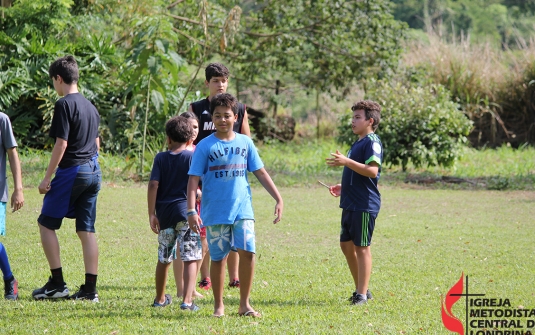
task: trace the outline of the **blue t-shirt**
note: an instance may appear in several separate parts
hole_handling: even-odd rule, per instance
[[[191,163],[193,152],[184,150],[175,155],[169,151],[158,153],[154,159],[150,180],[159,181],[156,200],[156,215],[160,224],[160,229],[165,229],[175,227],[178,222],[187,220],[186,211],[187,213],[187,186],[189,177],[188,172]]]
[[[213,134],[200,141],[195,150],[190,168],[189,175],[202,177],[202,183],[201,218],[205,226],[209,226],[221,224],[233,224],[236,220],[247,219],[254,219],[252,204],[251,190],[248,181],[247,171],[253,172],[260,169],[264,166],[252,141],[249,137],[235,133],[236,138],[231,141],[224,141],[219,139]]]
[[[376,178],[372,178],[366,177],[354,171],[347,167],[344,167],[342,179],[342,186],[340,202],[340,207],[347,210],[367,212],[375,216],[379,213],[381,202],[380,194],[377,185],[380,175],[383,156],[382,144],[378,135],[372,133],[355,142],[348,153],[347,157],[359,163],[368,164],[373,161],[379,165],[379,171]]]

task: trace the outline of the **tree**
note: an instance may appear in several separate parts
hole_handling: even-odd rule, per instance
[[[243,27],[237,34],[238,41],[227,48],[224,56],[238,70],[240,75],[250,80],[262,78],[275,81],[287,73],[308,90],[315,91],[319,123],[319,93],[333,88],[346,93],[355,81],[375,74],[384,75],[396,67],[406,26],[395,20],[390,13],[389,1],[379,0],[352,1],[302,0],[288,2],[284,0],[272,0],[251,11],[244,19]]]

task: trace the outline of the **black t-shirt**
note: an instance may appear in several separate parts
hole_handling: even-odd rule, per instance
[[[187,220],[186,211],[187,213],[187,186],[189,178],[188,172],[190,167],[193,152],[184,150],[175,155],[168,151],[158,153],[154,159],[153,167],[151,173],[150,180],[158,181],[158,187],[155,207],[161,230],[173,227],[179,222]]]
[[[55,105],[49,136],[55,139],[60,138],[67,141],[67,147],[63,156],[58,166],[64,168],[81,165],[89,161],[98,151],[96,141],[100,119],[98,112],[93,104],[79,93],[73,93],[59,99]]]
[[[195,102],[191,104],[193,113],[196,115],[199,120],[199,132],[197,137],[194,143],[195,145],[203,139],[210,135],[216,131],[214,124],[213,126],[212,117],[210,111],[210,102],[207,97],[205,99]],[[246,106],[242,103],[238,103],[238,118],[233,127],[233,130],[238,133],[242,133],[241,132]]]

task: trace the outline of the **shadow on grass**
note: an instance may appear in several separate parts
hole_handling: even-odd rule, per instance
[[[433,174],[425,172],[421,173],[394,172],[382,175],[380,183],[384,185],[401,186],[404,184],[409,185],[417,185],[423,188],[436,189],[450,189],[473,190],[526,190],[530,191],[535,190],[535,174],[522,175],[516,176],[492,176],[472,178],[466,177],[448,176]]]

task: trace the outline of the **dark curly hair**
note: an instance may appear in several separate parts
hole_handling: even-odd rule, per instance
[[[210,110],[211,114],[213,114],[216,107],[221,106],[225,107],[229,107],[232,111],[235,116],[238,112],[238,102],[236,98],[230,94],[228,93],[221,93],[212,98],[210,102]]]
[[[165,127],[166,135],[173,141],[179,143],[185,143],[191,139],[193,135],[193,129],[190,121],[184,117],[180,116],[176,116],[168,120]]]
[[[371,118],[374,120],[372,127],[374,132],[376,130],[380,122],[381,118],[381,106],[376,102],[369,100],[363,100],[355,103],[351,108],[352,111],[361,110],[365,110],[365,119],[368,120]]]
[[[211,63],[206,67],[205,72],[206,81],[208,81],[209,82],[212,77],[224,77],[228,79],[229,75],[229,71],[227,67],[224,65],[220,63]]]

